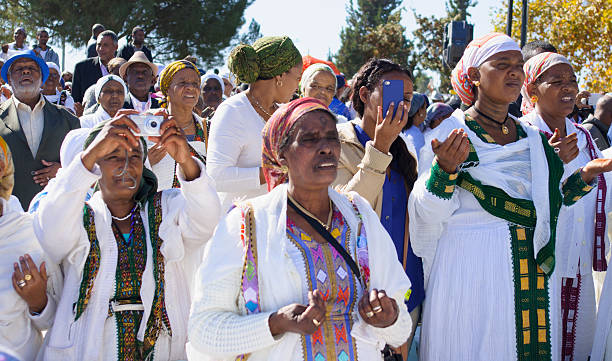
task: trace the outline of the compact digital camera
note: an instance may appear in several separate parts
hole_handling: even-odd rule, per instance
[[[140,131],[136,136],[161,136],[160,127],[164,119],[164,116],[159,116],[147,114],[142,114],[140,115],[130,115],[130,119],[139,127]]]

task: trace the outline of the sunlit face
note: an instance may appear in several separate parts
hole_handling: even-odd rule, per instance
[[[98,100],[98,101],[105,111],[112,117],[115,115],[118,110],[122,108],[125,100],[125,91],[122,84],[114,80],[109,80],[102,88]]]
[[[19,58],[11,66],[8,73],[8,81],[12,88],[14,93],[19,99],[21,95],[28,96],[32,96],[39,92],[42,82],[42,76],[40,68],[36,62],[28,58]]]
[[[515,101],[518,97],[525,78],[523,68],[524,62],[521,51],[510,50],[498,53],[489,58],[476,70],[481,79],[471,79],[481,81],[477,91],[477,97],[483,96],[496,103],[503,104],[509,104]]]
[[[127,68],[126,75],[126,79],[128,87],[131,93],[138,94],[148,94],[150,87],[154,84],[153,82],[154,76],[151,67],[146,64],[142,63],[134,63]]]
[[[317,71],[314,75],[310,80],[304,87],[304,97],[312,97],[321,100],[325,105],[329,106],[332,101],[336,91],[336,77],[327,71]]]
[[[96,50],[100,58],[101,59],[106,62],[114,57],[118,47],[113,40],[111,36],[104,36],[102,37],[98,36],[96,47]]]
[[[571,66],[567,64],[557,64],[544,72],[528,89],[530,89],[530,95],[535,95],[539,98],[536,104],[536,108],[542,113],[558,117],[565,117],[573,112],[575,102],[578,91],[578,87],[577,78]]]
[[[54,95],[60,83],[60,75],[57,71],[57,70],[53,68],[49,68],[49,75],[47,79],[43,85],[43,94],[48,95]]]
[[[281,103],[288,103],[292,98],[298,89],[298,86],[301,79],[302,71],[302,63],[300,63],[291,68],[290,70],[280,76],[282,84],[281,86],[277,87],[277,97],[276,102]]]
[[[18,29],[14,34],[14,38],[15,42],[18,47],[21,47],[25,41],[26,37],[26,35],[24,31],[20,29]]]
[[[215,110],[222,101],[223,94],[221,85],[218,80],[213,78],[210,78],[206,80],[201,92],[203,101],[206,107],[213,107]]]
[[[136,148],[129,152],[122,148],[118,148],[97,162],[99,166],[102,175],[99,181],[99,185],[105,199],[132,199],[136,193],[142,176],[143,166],[143,152],[142,147]],[[121,174],[126,166],[126,156],[127,158],[127,165],[126,174]]]
[[[37,38],[39,45],[46,45],[48,41],[49,37],[49,34],[45,31],[40,31],[37,36]]]
[[[200,96],[200,77],[194,69],[185,68],[177,72],[174,76],[170,84],[167,97],[170,104],[174,106],[184,106],[193,109],[197,103]]]
[[[224,87],[224,94],[226,97],[230,97],[233,89],[233,87],[229,80],[224,78],[223,77]]]
[[[140,46],[141,45],[143,44],[145,39],[145,35],[144,31],[140,30],[138,30],[132,34],[133,39],[133,43]]]
[[[327,112],[317,110],[304,115],[296,122],[292,131],[291,138],[288,143],[281,152],[281,162],[289,168],[289,181],[295,188],[308,189],[319,189],[326,188],[336,179],[338,161],[340,154],[340,144],[335,119]]]

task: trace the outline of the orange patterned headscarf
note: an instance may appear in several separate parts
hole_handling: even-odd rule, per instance
[[[473,85],[468,76],[468,69],[474,67],[478,67],[495,54],[506,51],[514,50],[520,52],[521,50],[517,43],[507,35],[500,33],[490,33],[469,43],[462,57],[453,70],[451,76],[451,83],[453,88],[464,104],[471,106],[475,100]]]
[[[304,115],[312,111],[321,110],[327,112],[335,119],[334,115],[320,100],[313,98],[300,98],[282,106],[274,112],[272,116],[267,122],[262,132],[263,139],[262,158],[262,165],[264,174],[268,187],[268,192],[288,180],[288,171],[285,167],[281,166],[279,158],[281,145],[286,142],[295,123]]]
[[[14,184],[14,166],[12,156],[10,149],[7,144],[1,136],[0,139],[0,162],[2,165],[0,167],[2,171],[0,174],[0,197],[8,200],[11,196]]]

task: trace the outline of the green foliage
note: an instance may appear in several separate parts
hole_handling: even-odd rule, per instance
[[[400,0],[357,0],[357,8],[352,0],[347,9],[348,14],[347,25],[341,32],[341,46],[335,57],[335,62],[338,67],[348,78],[352,77],[367,60],[373,57],[386,58],[404,66],[411,67],[410,56],[411,43],[405,36],[406,29],[400,24],[401,18]]]
[[[445,66],[442,60],[444,40],[444,30],[447,24],[454,20],[461,20],[464,15],[469,17],[469,9],[478,3],[474,0],[447,0],[446,6],[447,12],[446,16],[440,18],[433,16],[428,17],[420,15],[413,11],[417,25],[417,29],[413,32],[415,48],[414,55],[417,68],[421,70],[428,70],[438,73],[440,77],[440,83],[439,90],[446,93],[450,91],[451,87],[450,77],[452,69]]]
[[[153,52],[157,60],[162,61],[194,55],[200,58],[205,66],[217,65],[224,62],[221,51],[239,40],[238,30],[244,23],[243,15],[245,10],[254,0],[168,0],[164,1],[144,0],[127,1],[123,0],[76,1],[52,0],[7,0],[12,8],[12,13],[19,19],[26,19],[28,28],[45,27],[50,28],[50,35],[62,37],[76,48],[84,45],[91,36],[91,26],[96,23],[101,23],[108,29],[115,31],[119,37],[130,34],[133,26],[141,26],[147,34],[146,44],[150,48],[154,48]],[[250,30],[259,32],[258,23],[251,23]]]

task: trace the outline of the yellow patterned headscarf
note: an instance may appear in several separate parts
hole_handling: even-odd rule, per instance
[[[8,200],[11,196],[14,184],[14,166],[12,156],[10,149],[7,144],[1,136],[0,138],[0,163],[2,163],[3,174],[0,178],[0,197]]]
[[[199,78],[201,75],[195,64],[187,60],[181,60],[175,61],[166,66],[160,75],[160,89],[163,95],[167,98],[167,93],[170,85],[174,77],[180,70],[187,69],[191,69],[195,70]],[[164,100],[161,105],[164,109],[167,105],[167,102],[168,101]]]

